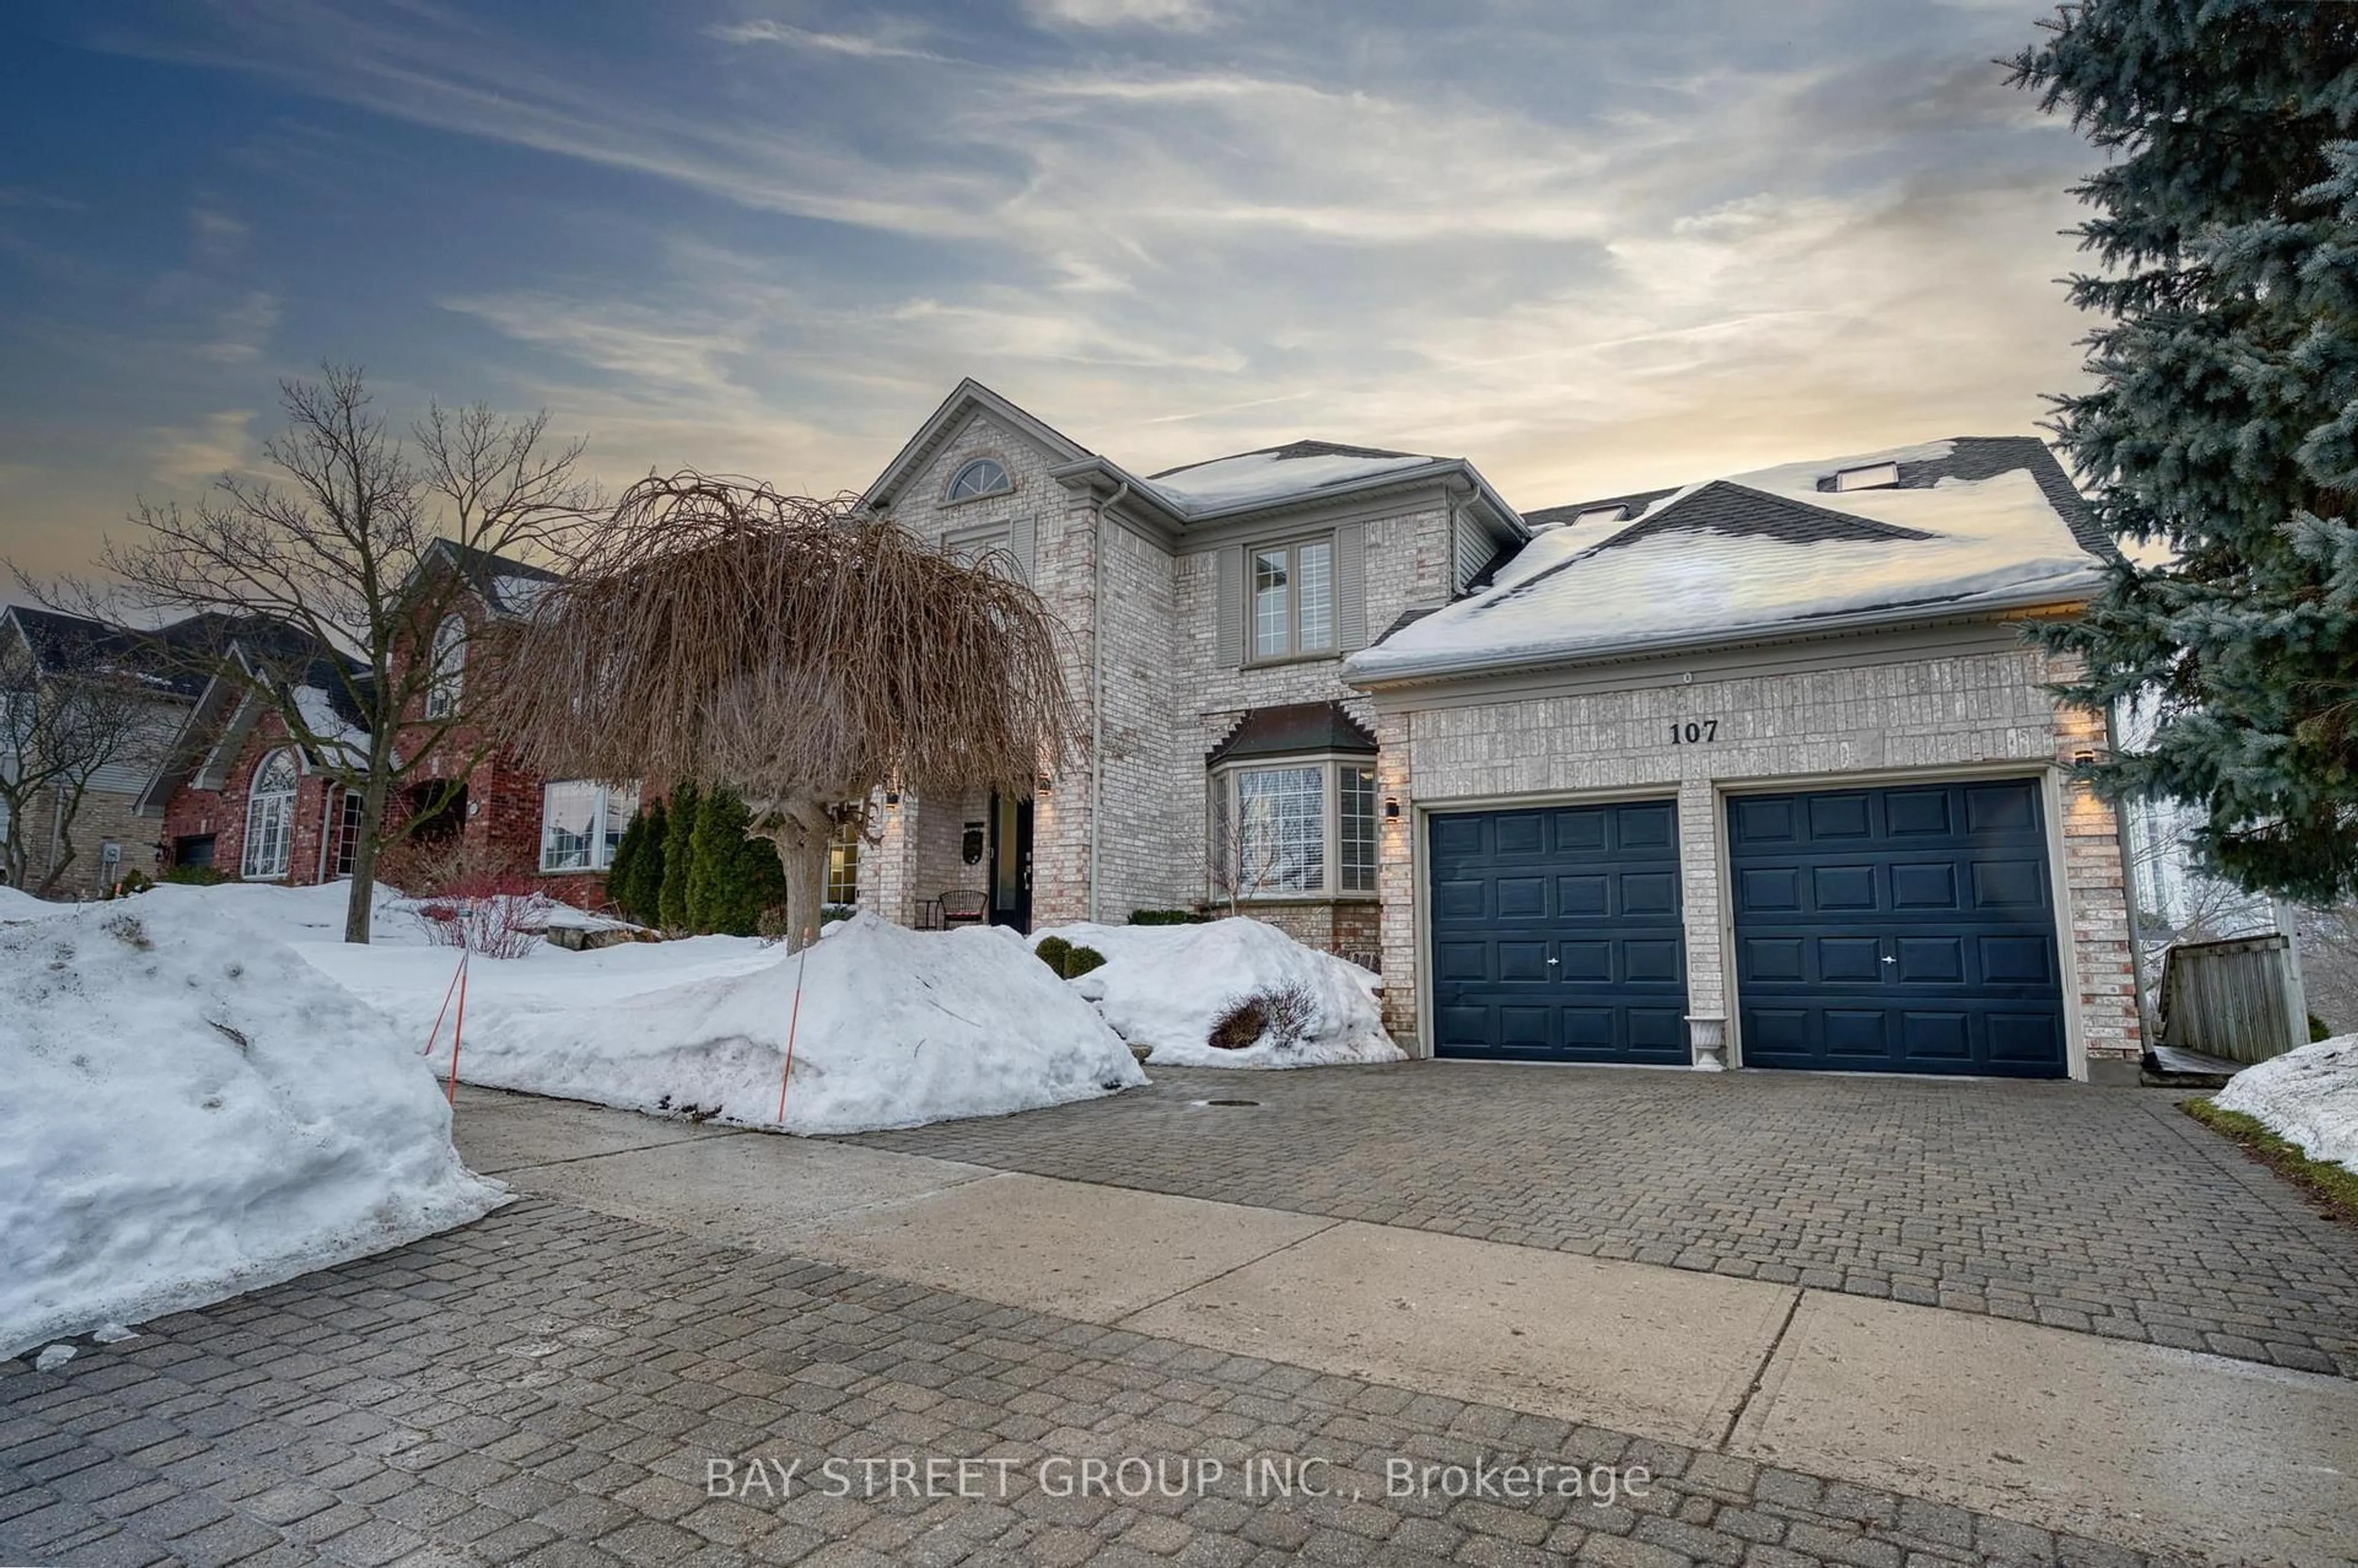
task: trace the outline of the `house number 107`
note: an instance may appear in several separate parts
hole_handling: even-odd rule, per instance
[[[1715,740],[1717,721],[1714,718],[1698,721],[1672,722],[1670,726],[1670,738],[1672,744],[1695,744]]]

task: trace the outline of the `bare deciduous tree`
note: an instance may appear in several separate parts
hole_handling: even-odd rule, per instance
[[[784,495],[761,483],[685,472],[633,485],[525,620],[506,630],[497,728],[527,764],[554,774],[730,787],[748,804],[753,831],[774,843],[787,872],[787,941],[798,947],[820,929],[829,841],[840,822],[864,821],[869,801],[887,785],[924,796],[986,786],[1022,795],[1073,752],[1076,727],[1060,663],[1057,623],[1029,588],[929,547],[896,525],[855,513],[849,497],[826,502]]]
[[[106,543],[100,564],[114,584],[72,583],[42,594],[49,601],[98,607],[126,600],[152,611],[222,611],[225,624],[293,629],[300,638],[245,644],[254,665],[221,666],[249,683],[331,778],[362,797],[344,939],[366,942],[377,853],[453,798],[481,749],[446,744],[471,724],[473,707],[497,682],[469,648],[467,676],[442,703],[426,701],[444,673],[432,653],[437,629],[460,611],[484,552],[525,558],[557,550],[597,499],[576,471],[585,443],[550,441],[546,413],[512,420],[484,406],[431,407],[402,441],[376,410],[361,369],[330,364],[319,381],[281,384],[287,428],[262,449],[275,477],[225,474],[194,508],[142,503],[134,516],[139,535]],[[439,793],[414,817],[388,820],[395,792],[417,774],[434,777]],[[306,683],[325,679],[360,723],[354,734],[318,701],[305,699]]]
[[[26,887],[31,868],[34,835],[55,835],[58,847],[35,891],[45,896],[54,893],[78,858],[75,825],[93,780],[109,764],[152,767],[170,735],[160,719],[155,693],[143,685],[128,636],[107,634],[49,651],[46,661],[14,633],[0,639],[0,806],[6,806],[7,828],[0,853],[7,884]],[[49,806],[36,816],[36,803]]]

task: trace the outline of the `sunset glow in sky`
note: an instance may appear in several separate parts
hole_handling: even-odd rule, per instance
[[[970,373],[1136,472],[1303,437],[1468,457],[1523,508],[1939,436],[2030,432],[2048,394],[2077,385],[2079,321],[2055,280],[2076,265],[2069,185],[2097,156],[1992,63],[2030,39],[2040,5],[1842,0],[1773,5],[1240,0],[937,0],[937,4],[368,0],[32,1],[0,27],[0,550],[38,571],[79,566],[138,499],[191,498],[276,427],[275,383],[330,358],[364,363],[391,413],[440,397],[552,411],[608,480],[695,464],[820,493],[863,487],[958,377]]]

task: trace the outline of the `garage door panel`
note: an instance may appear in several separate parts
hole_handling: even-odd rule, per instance
[[[1556,877],[1559,916],[1565,919],[1580,920],[1610,918],[1612,912],[1610,878],[1604,873]]]
[[[1621,946],[1624,966],[1623,979],[1633,984],[1674,985],[1682,980],[1680,959],[1682,943],[1677,937],[1639,938],[1626,939]]]
[[[1494,883],[1497,916],[1503,921],[1544,921],[1548,916],[1546,878],[1533,876],[1499,877]]]
[[[1675,872],[1650,871],[1646,872],[1625,872],[1620,877],[1621,906],[1619,912],[1622,916],[1675,915],[1679,908],[1678,882]]]
[[[1816,911],[1871,910],[1877,907],[1876,874],[1873,866],[1851,866],[1815,867],[1812,873],[1812,905]]]
[[[1668,802],[1434,816],[1428,840],[1436,1049],[1441,1054],[1555,1061],[1683,1063],[1688,1059],[1675,812]]]
[[[1879,984],[1883,983],[1882,942],[1877,937],[1829,936],[1817,939],[1818,978],[1824,984]]]
[[[1802,907],[1800,870],[1790,867],[1746,868],[1736,874],[1737,912],[1800,912]]]
[[[1889,1020],[1886,1010],[1828,1008],[1823,1012],[1823,1032],[1828,1054],[1849,1059],[1855,1067],[1859,1060],[1887,1058],[1890,1053],[1888,1033]]]
[[[1896,938],[1893,943],[1897,962],[1895,982],[1903,985],[1963,984],[1965,978],[1965,944],[1960,936],[1917,936]]]
[[[1549,944],[1543,941],[1500,941],[1496,946],[1496,977],[1501,982],[1526,982],[1545,983],[1549,979],[1547,963]]]
[[[1739,1036],[1745,1062],[1753,1065],[2061,1076],[2066,1065],[2064,1006],[2039,784],[2028,778],[1739,798],[1728,803],[1729,866],[1734,892]],[[1859,895],[1868,885],[1884,896],[1881,906]]]

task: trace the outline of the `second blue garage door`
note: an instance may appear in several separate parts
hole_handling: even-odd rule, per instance
[[[1675,808],[1669,800],[1614,805],[1434,816],[1429,828],[1434,1046],[1442,1057],[1686,1065],[1685,990]]]
[[[2062,993],[2040,789],[2028,779],[1735,797],[1727,806],[1742,1055],[1748,1066],[2055,1077],[2067,1071]]]

